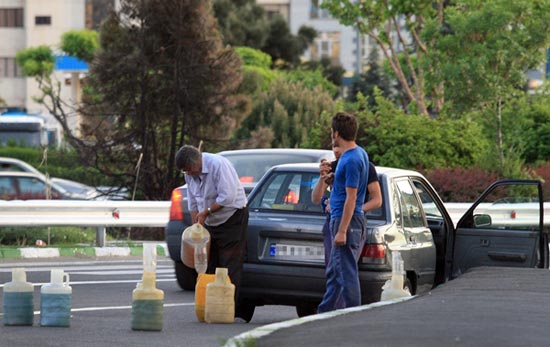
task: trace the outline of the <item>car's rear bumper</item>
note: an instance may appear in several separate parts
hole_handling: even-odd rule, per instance
[[[305,301],[320,302],[324,294],[326,278],[325,269],[321,267],[255,264],[245,263],[240,293],[241,298],[252,301],[259,305],[266,304],[295,305],[301,304]],[[383,285],[391,276],[391,272],[360,271],[359,275],[360,279],[362,298],[362,303],[365,304],[379,301]]]

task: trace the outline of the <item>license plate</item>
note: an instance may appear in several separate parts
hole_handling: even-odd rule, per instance
[[[271,258],[284,260],[324,260],[324,247],[321,245],[312,244],[308,245],[302,245],[287,243],[280,243],[271,242],[269,249],[269,255]]]

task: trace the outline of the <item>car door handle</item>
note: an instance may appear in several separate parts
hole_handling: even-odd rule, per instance
[[[480,246],[483,247],[489,247],[490,243],[491,242],[487,239],[480,239]]]
[[[520,253],[498,252],[489,252],[488,255],[492,260],[502,261],[515,262],[525,262],[527,258],[526,254]]]
[[[284,218],[276,218],[271,217],[267,218],[268,220],[273,221],[285,221],[288,219]]]

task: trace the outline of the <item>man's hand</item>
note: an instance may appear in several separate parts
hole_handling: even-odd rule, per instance
[[[346,230],[341,231],[340,229],[336,234],[334,238],[334,245],[335,247],[340,246],[344,246],[346,245],[347,235]]]
[[[204,226],[206,218],[209,214],[208,210],[204,210],[200,212],[195,216],[195,217],[193,221],[195,223],[199,223]]]
[[[331,171],[331,163],[326,159],[322,159],[319,166],[320,171],[320,175],[323,176],[327,174]]]

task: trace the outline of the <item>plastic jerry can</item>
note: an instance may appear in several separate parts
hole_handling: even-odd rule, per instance
[[[155,287],[156,273],[145,271],[142,278],[142,282],[138,283],[132,294],[132,317],[131,326],[133,330],[160,331],[163,327],[163,315],[164,293],[163,291]]]
[[[32,283],[26,282],[26,271],[22,268],[14,268],[12,271],[12,281],[5,284],[3,291],[3,319],[4,325],[25,325],[29,326],[33,325],[34,316],[33,315],[33,295],[34,289]]]
[[[144,269],[141,283],[137,283],[136,287],[133,291],[132,296],[132,318],[131,325],[133,330],[160,331],[163,327],[163,316],[164,294],[162,290],[156,288],[156,268],[157,262],[156,243],[143,243],[143,265]]]
[[[72,301],[72,289],[69,285],[69,274],[60,269],[51,269],[51,280],[49,284],[45,284],[41,287],[40,324],[42,326],[70,327],[70,321]]]
[[[199,223],[196,223],[186,228],[182,234],[181,245],[181,254],[180,254],[182,262],[188,267],[193,268],[199,273],[205,273],[207,269],[209,249],[210,247],[210,235],[207,229]]]
[[[404,297],[411,296],[409,291],[403,289],[405,273],[404,267],[404,263],[401,257],[400,252],[394,251],[392,254],[392,276],[390,280],[386,281],[382,288],[383,290],[381,294],[381,301],[384,301],[396,299]]]
[[[215,280],[215,275],[211,274],[199,273],[197,279],[195,290],[195,311],[197,318],[199,322],[204,322],[205,320],[204,316],[205,312],[206,292],[206,286],[211,283]]]
[[[228,282],[228,268],[216,268],[215,281],[206,285],[205,316],[205,321],[208,323],[234,323],[235,307],[235,302],[234,298],[235,292],[235,286]]]

